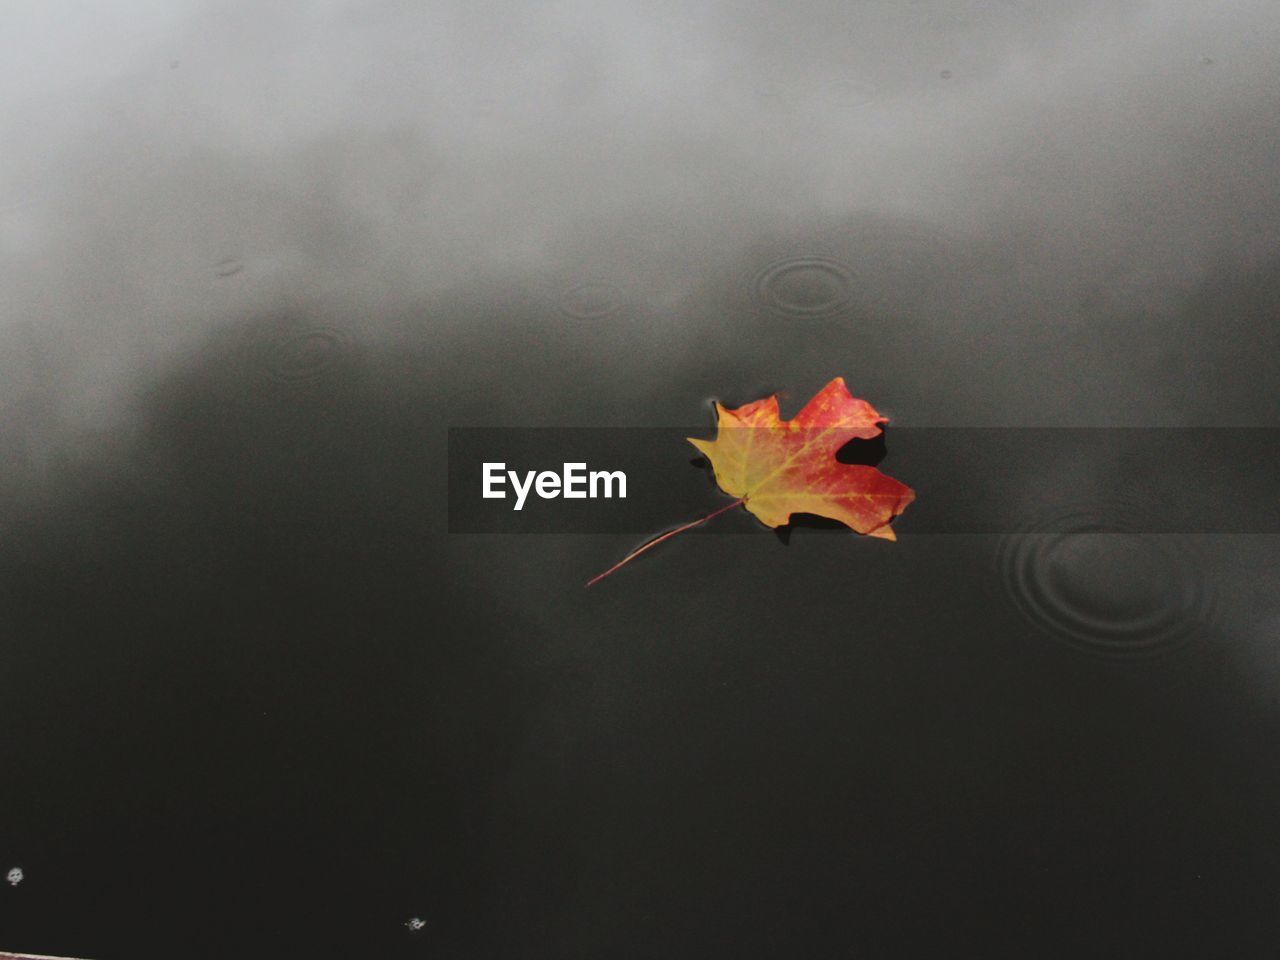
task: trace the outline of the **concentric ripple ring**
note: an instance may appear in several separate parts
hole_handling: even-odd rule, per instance
[[[797,256],[773,261],[755,275],[753,286],[756,301],[771,312],[786,317],[798,319],[823,319],[833,316],[847,307],[853,296],[851,270],[842,262],[833,258],[820,256]]]
[[[1183,538],[1176,535],[1135,532],[1107,522],[1087,512],[1052,517],[1002,540],[998,559],[1011,600],[1034,625],[1077,650],[1114,659],[1137,659],[1164,655],[1202,636],[1213,620],[1214,600],[1212,588]]]

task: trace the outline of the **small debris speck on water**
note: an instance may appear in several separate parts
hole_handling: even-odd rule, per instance
[[[424,920],[418,917],[414,917],[407,921],[406,926],[411,932],[418,932],[425,928],[426,924]]]
[[[25,876],[23,870],[19,867],[14,867],[6,873],[6,879],[10,885],[15,886],[22,882]]]

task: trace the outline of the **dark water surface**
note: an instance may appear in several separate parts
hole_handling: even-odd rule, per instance
[[[94,125],[75,109],[64,127],[35,99],[13,181],[63,184],[8,217],[0,469],[0,870],[23,870],[0,888],[0,948],[89,957],[1274,957],[1280,949],[1280,541],[1272,526],[1228,523],[1243,510],[1273,519],[1280,421],[1280,243],[1273,15],[1252,6],[1175,22],[1134,5],[886,4],[865,36],[839,7],[778,11],[625,13],[571,41],[532,12],[450,6],[444,26],[394,4],[251,22],[248,39],[207,17],[154,44],[163,77],[119,75]],[[837,374],[892,419],[883,469],[923,491],[892,544],[800,523],[783,542],[739,511],[671,542],[588,591],[581,585],[643,540],[643,532],[449,533],[449,428],[712,426],[709,398],[736,405],[781,389],[786,415]],[[1053,448],[1017,464],[1022,499],[1000,500],[1010,460],[971,449],[983,428],[1260,428],[1219,462],[1201,446],[1122,464]],[[674,525],[722,504],[686,449],[673,452]],[[930,432],[968,457],[930,508]],[[437,28],[462,46],[439,68],[428,53]],[[481,54],[511,73],[476,71]]]

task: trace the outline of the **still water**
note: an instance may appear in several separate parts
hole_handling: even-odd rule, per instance
[[[44,74],[11,119],[24,136],[8,164],[0,447],[0,871],[0,949],[90,957],[615,957],[804,956],[1269,957],[1279,948],[1280,539],[1273,527],[1169,529],[1144,490],[1179,476],[1175,461],[1117,474],[1108,463],[1065,456],[1032,463],[1017,522],[979,533],[911,531],[909,507],[895,544],[802,524],[781,539],[739,512],[671,541],[588,591],[581,585],[645,538],[631,533],[449,534],[448,428],[713,426],[708,400],[735,405],[782,390],[785,416],[836,375],[892,419],[883,470],[922,490],[931,480],[895,469],[893,428],[1280,428],[1280,198],[1275,189],[1275,12],[1246,4],[1180,10],[1027,3],[636,11],[441,6],[439,18],[392,3],[226,18],[197,6],[134,35],[123,18],[74,82]],[[1241,501],[1267,504],[1278,453],[1263,430],[1256,445],[1224,465]],[[671,482],[691,484],[684,522],[724,504],[685,448],[671,451]],[[956,479],[951,498],[986,490],[978,468]],[[33,14],[23,27],[37,43],[56,35]]]

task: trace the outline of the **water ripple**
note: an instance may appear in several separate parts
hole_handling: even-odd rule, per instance
[[[1077,650],[1113,659],[1138,659],[1163,655],[1203,637],[1215,616],[1214,590],[1186,539],[1178,535],[1141,533],[1098,513],[1085,510],[1049,516],[1002,540],[999,550],[999,563],[1009,596],[1026,617],[1040,629]]]
[[[780,316],[796,319],[824,319],[839,313],[849,305],[853,295],[852,274],[848,266],[835,258],[820,256],[795,256],[774,261],[758,272],[754,279],[753,288],[756,301],[767,310]]]
[[[603,282],[589,282],[572,287],[560,299],[560,311],[565,315],[576,320],[594,321],[606,319],[618,313],[624,305],[624,298],[619,288],[611,283]]]
[[[295,384],[319,380],[328,376],[347,360],[350,352],[350,345],[345,333],[332,328],[298,322],[265,324],[253,331],[249,341],[250,361],[260,373],[280,383]]]

